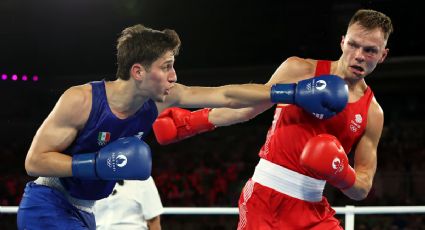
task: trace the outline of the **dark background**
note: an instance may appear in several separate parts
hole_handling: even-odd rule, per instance
[[[168,1],[162,0],[148,1],[126,0],[122,1],[110,0],[80,0],[68,1],[46,0],[35,1],[25,0],[1,0],[0,5],[0,71],[10,73],[37,73],[44,77],[58,77],[62,75],[78,75],[92,73],[115,73],[115,42],[121,30],[128,26],[140,23],[156,29],[173,28],[180,34],[182,41],[182,49],[176,63],[177,70],[182,69],[269,65],[275,65],[292,55],[317,58],[339,58],[339,41],[344,33],[349,19],[356,10],[363,7],[379,10],[390,16],[393,20],[395,31],[389,43],[391,57],[421,55],[425,53],[421,32],[425,26],[425,20],[421,19],[422,9],[408,1],[392,1],[388,0],[366,1],[229,1],[225,0],[207,1],[184,0],[178,1]]]
[[[233,1],[155,0],[151,1],[123,0],[76,0],[72,1],[44,0],[0,0],[0,74],[39,76],[39,82],[0,80],[0,153],[4,163],[0,168],[0,205],[18,205],[26,181],[33,179],[27,176],[24,169],[24,158],[36,130],[53,107],[61,93],[71,85],[85,83],[92,80],[113,79],[115,74],[115,44],[120,32],[126,27],[140,23],[155,29],[174,28],[181,36],[182,46],[175,65],[180,82],[185,84],[213,86],[231,83],[266,82],[282,61],[291,56],[319,59],[338,59],[340,54],[340,40],[353,13],[360,8],[372,8],[383,12],[392,18],[395,30],[388,43],[390,51],[388,59],[366,78],[385,112],[385,126],[378,154],[378,169],[373,189],[366,200],[358,202],[349,200],[334,188],[327,188],[327,195],[332,206],[357,205],[423,205],[425,186],[425,110],[423,105],[425,78],[425,47],[422,34],[425,27],[422,8],[408,1],[383,0],[367,1]],[[153,174],[165,206],[236,206],[239,193],[246,179],[250,177],[258,159],[257,155],[273,116],[273,110],[269,110],[249,122],[219,129],[170,146],[160,147],[151,134],[147,141],[154,151],[154,165]],[[356,216],[356,229],[423,229],[425,220],[422,215],[383,215],[363,216]],[[163,220],[164,229],[235,229],[237,216],[191,217],[165,216]],[[0,229],[15,229],[15,215],[0,215]],[[193,177],[200,176],[200,182],[194,186]]]

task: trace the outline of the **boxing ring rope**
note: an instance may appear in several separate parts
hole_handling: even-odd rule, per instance
[[[334,207],[337,214],[345,215],[345,230],[354,230],[354,218],[356,214],[404,214],[425,213],[425,206],[362,206],[358,207],[354,206],[347,206],[343,207]],[[163,215],[238,215],[238,209],[233,207],[165,207]],[[15,214],[17,213],[18,207],[16,206],[0,206],[0,214],[4,213]]]

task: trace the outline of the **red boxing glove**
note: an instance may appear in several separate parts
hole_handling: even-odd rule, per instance
[[[328,134],[321,134],[310,139],[305,146],[300,157],[300,164],[308,170],[322,178],[332,185],[342,190],[350,188],[354,185],[356,178],[355,171],[349,164],[348,158],[342,146],[336,137]]]
[[[208,121],[208,116],[211,109],[206,108],[192,112],[188,110],[175,107],[164,110],[162,113],[161,113],[153,124],[153,129],[157,140],[160,144],[164,145],[176,142],[190,137],[200,133],[213,130],[216,127]]]

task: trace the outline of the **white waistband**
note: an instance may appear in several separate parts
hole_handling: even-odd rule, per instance
[[[75,207],[81,210],[92,213],[93,211],[93,206],[95,202],[95,200],[88,200],[78,199],[71,196],[62,185],[57,177],[39,177],[33,182],[39,185],[43,185],[57,190],[64,194],[64,195],[71,204]]]
[[[313,178],[288,169],[281,166],[273,163],[264,159],[260,159],[260,160],[256,167],[252,180],[260,184],[295,198],[311,202],[317,202],[322,200],[323,191],[326,181]]]

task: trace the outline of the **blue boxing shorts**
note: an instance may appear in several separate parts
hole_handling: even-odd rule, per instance
[[[55,189],[47,186],[37,184],[33,182],[29,182],[26,186],[22,199],[20,203],[17,215],[17,224],[19,230],[40,230],[61,229],[94,230],[96,229],[95,218],[93,214],[79,209],[73,206],[62,193]]]

